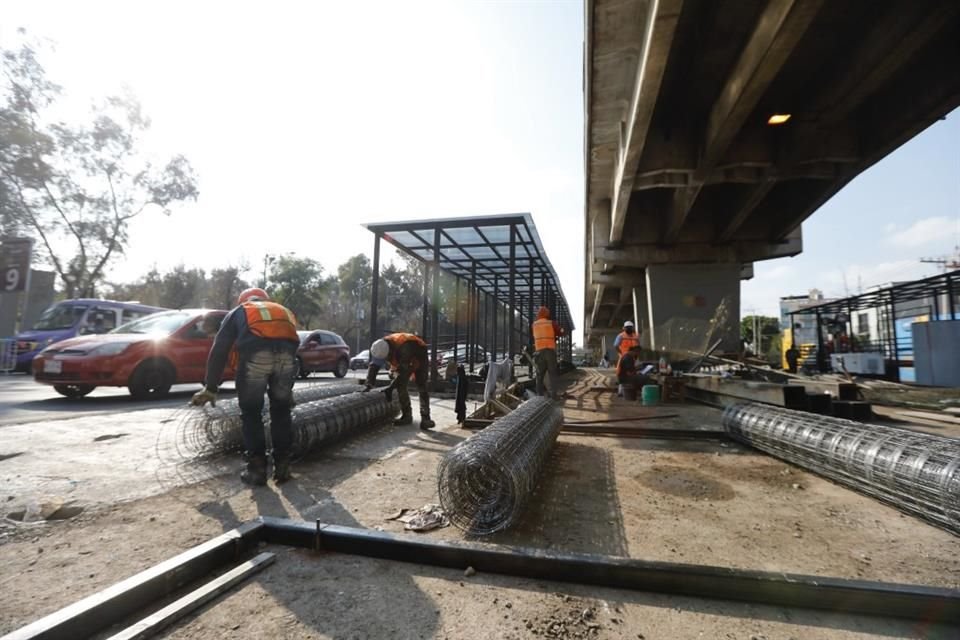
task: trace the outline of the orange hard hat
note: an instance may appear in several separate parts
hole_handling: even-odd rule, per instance
[[[270,300],[269,295],[261,288],[253,287],[255,288],[249,288],[240,293],[237,304],[239,305],[249,301],[257,300],[268,301]]]

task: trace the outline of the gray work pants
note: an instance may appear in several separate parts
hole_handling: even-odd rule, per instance
[[[536,352],[534,358],[537,370],[536,389],[537,395],[544,396],[545,378],[545,374],[548,373],[550,378],[549,385],[550,397],[555,399],[559,398],[559,374],[556,353],[555,349],[543,349]]]

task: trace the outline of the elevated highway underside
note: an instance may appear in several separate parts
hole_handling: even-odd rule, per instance
[[[845,0],[839,3],[822,0],[587,0],[586,9],[585,76],[586,143],[586,201],[585,339],[594,346],[618,331],[624,319],[636,319],[648,345],[658,348],[670,341],[677,324],[704,328],[725,298],[728,312],[719,333],[728,348],[736,348],[740,279],[751,277],[753,261],[796,255],[802,250],[801,222],[860,173],[960,104],[960,3],[935,0]],[[789,121],[776,127],[767,123],[773,114],[790,114]]]

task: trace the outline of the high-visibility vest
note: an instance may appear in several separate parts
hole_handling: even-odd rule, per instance
[[[546,349],[556,349],[556,337],[552,320],[547,318],[541,318],[533,322],[531,326],[535,344],[535,350],[538,351]]]
[[[392,345],[388,361],[394,369],[400,366],[396,356],[399,347],[408,342],[413,342],[424,348],[428,347],[426,342],[417,335],[409,333],[395,333],[387,336],[383,339]],[[412,363],[412,368],[416,369],[420,363],[414,360]]]
[[[299,337],[296,330],[296,320],[292,312],[279,304],[267,301],[251,301],[243,304],[248,327],[252,334],[263,338],[289,340],[299,343]]]
[[[619,334],[620,340],[621,338],[618,348],[619,354],[622,356],[627,353],[630,349],[639,345],[639,338],[637,334],[628,334],[624,331]]]

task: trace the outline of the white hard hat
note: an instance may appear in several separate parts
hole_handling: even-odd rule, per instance
[[[378,339],[371,345],[370,352],[371,357],[380,360],[386,360],[389,355],[390,348],[388,342],[383,339]]]
[[[634,327],[634,323],[632,321],[628,320],[629,321],[625,321],[623,325],[624,328],[630,327]]]

